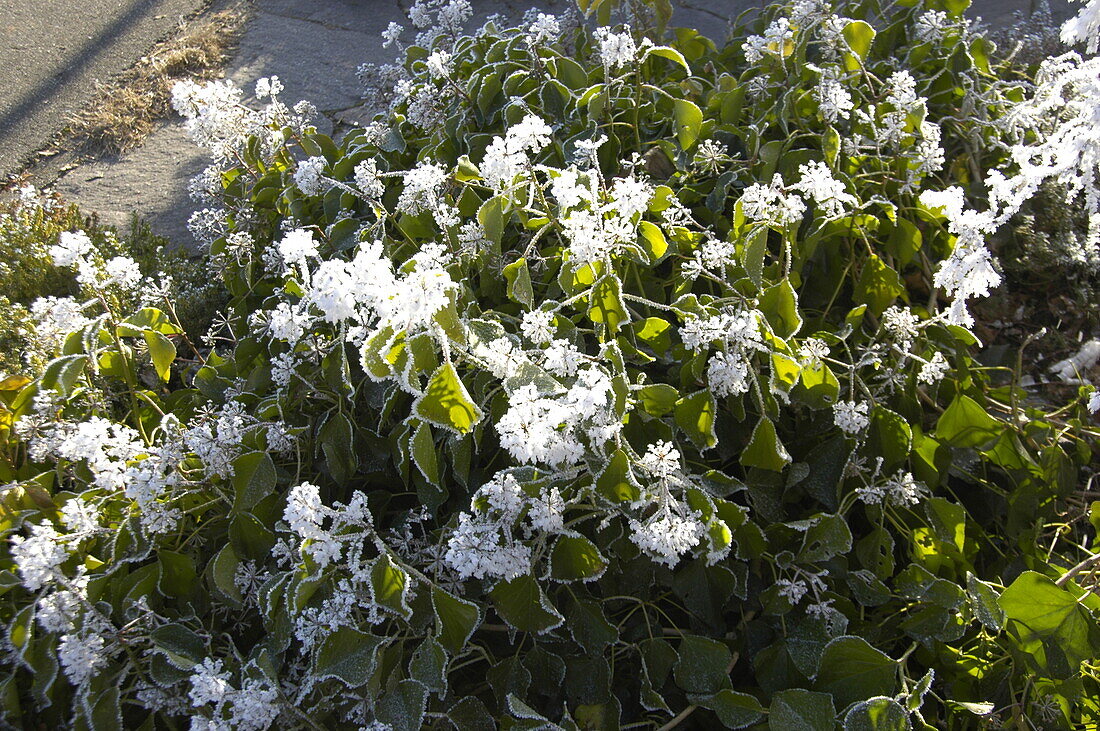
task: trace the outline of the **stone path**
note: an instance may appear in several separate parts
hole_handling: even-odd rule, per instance
[[[392,49],[382,49],[380,34],[392,20],[408,26],[404,11],[412,0],[255,0],[255,13],[246,27],[238,50],[225,75],[247,91],[258,77],[278,75],[286,87],[282,97],[289,103],[305,98],[314,103],[325,117],[320,126],[366,118],[355,70],[364,62],[385,63],[393,58]],[[188,179],[206,166],[205,156],[184,135],[178,119],[163,122],[142,146],[116,159],[87,163],[66,171],[45,169],[35,181],[40,185],[52,184],[66,197],[89,211],[97,211],[104,222],[126,226],[133,211],[147,219],[155,231],[179,243],[192,243],[185,224],[194,206],[185,193]],[[725,19],[756,3],[751,0],[675,0],[674,25],[699,27],[713,37],[721,36]],[[515,18],[529,7],[536,6],[559,13],[574,0],[513,0],[509,2],[474,1],[474,22],[496,11]],[[984,16],[990,23],[1005,23],[1014,9],[1028,9],[1032,0],[976,0],[969,14]],[[1053,0],[1056,13],[1066,17],[1071,11],[1067,0]],[[1,8],[21,0],[0,0]],[[165,2],[192,2],[196,0],[161,0]]]
[[[151,47],[152,42],[174,31],[182,19],[202,8],[207,0],[82,0],[78,3],[66,3],[55,0],[0,0],[0,66],[3,76],[0,85],[0,176],[12,171],[27,157],[43,147],[52,135],[65,125],[66,118],[93,98],[96,80],[106,80],[128,68]]]

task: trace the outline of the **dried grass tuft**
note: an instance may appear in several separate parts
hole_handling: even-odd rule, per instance
[[[82,153],[97,156],[122,153],[139,145],[153,129],[155,121],[169,115],[171,88],[175,82],[182,79],[208,80],[217,77],[239,39],[247,14],[244,2],[182,26],[175,36],[156,45],[148,56],[142,58],[115,82],[98,85],[94,100],[70,120],[69,139]]]

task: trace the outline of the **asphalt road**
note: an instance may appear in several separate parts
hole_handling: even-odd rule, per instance
[[[105,81],[133,65],[156,41],[173,31],[181,20],[204,5],[204,0],[0,0],[0,151],[0,176],[6,176],[31,154],[43,147],[53,134],[65,126],[67,118],[91,99],[97,80]]]

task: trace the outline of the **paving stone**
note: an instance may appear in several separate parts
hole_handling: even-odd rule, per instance
[[[207,165],[206,154],[187,138],[181,125],[174,123],[162,123],[144,145],[114,160],[98,161],[82,165],[70,171],[56,183],[56,189],[66,198],[80,204],[84,210],[97,212],[102,222],[126,228],[130,225],[132,212],[136,212],[148,221],[155,233],[169,237],[174,243],[191,244],[191,237],[186,228],[188,218],[195,207],[187,192],[187,182]]]
[[[355,72],[364,59],[363,47],[376,41],[377,37],[359,32],[329,27],[317,23],[259,11],[247,26],[228,77],[243,87],[249,87],[260,77],[278,75],[285,88],[283,98],[290,104],[302,99],[310,100],[321,110],[343,109],[359,103],[362,93]]]

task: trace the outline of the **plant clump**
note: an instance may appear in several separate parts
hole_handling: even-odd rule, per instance
[[[254,109],[230,82],[179,83],[171,96],[193,139],[213,156],[192,190],[205,206],[190,222],[230,300],[202,340],[172,310],[112,296],[135,286],[133,270],[96,259],[75,233],[51,243],[49,257],[106,292],[81,320],[58,330],[54,356],[32,382],[0,386],[4,539],[0,608],[9,629],[2,704],[9,720],[108,728],[189,724],[192,729],[343,728],[963,728],[1015,723],[1069,729],[1098,720],[1097,538],[1091,510],[1100,394],[1085,382],[1056,409],[1030,405],[1018,371],[981,363],[974,306],[998,288],[1003,271],[987,244],[1043,185],[1062,185],[1094,212],[1093,61],[1071,54],[1046,63],[1039,86],[998,63],[991,44],[962,17],[966,2],[929,0],[904,7],[806,0],[770,6],[720,45],[693,29],[671,28],[667,2],[611,24],[613,2],[580,2],[585,18],[530,12],[516,25],[492,18],[470,33],[466,0],[419,0],[409,11],[416,38],[394,23],[383,36],[402,53],[398,63],[370,71],[388,108],[338,142],[316,132],[309,103],[285,104],[277,77],[258,81]]]

